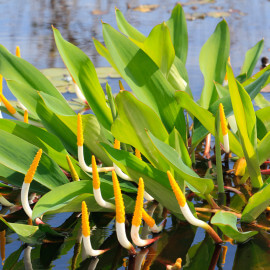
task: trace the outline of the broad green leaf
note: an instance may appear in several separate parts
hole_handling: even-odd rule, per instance
[[[93,192],[92,182],[88,180],[80,180],[82,181],[71,182],[54,189],[46,194],[38,201],[33,210],[33,219],[37,218],[46,213],[67,212],[72,211],[77,212],[81,212],[81,205],[82,199],[86,201],[88,208],[90,212],[95,212],[99,211],[104,212],[113,211],[110,209],[105,209],[98,205],[94,197]],[[107,181],[103,181],[101,176],[101,192],[104,200],[108,201],[114,204],[114,196],[112,182]],[[134,200],[129,197],[124,195],[125,208],[127,213],[132,213],[134,209]]]
[[[175,50],[175,54],[185,65],[187,56],[188,48],[188,37],[186,20],[183,8],[182,8],[181,4],[177,3],[172,11],[171,17],[170,18],[166,23],[170,31],[172,42]]]
[[[96,49],[99,54],[105,58],[116,71],[120,74],[120,73],[117,68],[112,59],[110,54],[108,50],[102,43],[97,40],[98,39],[93,38],[93,41]]]
[[[217,26],[214,32],[201,49],[199,63],[200,61],[200,67],[204,77],[204,86],[201,94],[200,105],[204,108],[208,109],[211,104],[216,101],[218,96],[215,88],[214,81],[218,83],[222,84],[225,76],[226,70],[226,64],[229,56],[230,44],[230,40],[229,29],[227,24],[225,20],[222,20]]]
[[[265,136],[268,131],[270,131],[270,106],[269,106],[254,112],[256,113],[257,125],[257,135],[260,140]]]
[[[270,146],[270,131],[267,132],[267,133],[258,145],[257,149],[259,162],[260,165],[268,159],[270,158],[270,150],[269,152]]]
[[[139,99],[152,108],[160,117],[166,128],[170,132],[175,125],[179,131],[184,134],[183,129],[185,125],[184,116],[176,102],[174,96],[174,89],[166,79],[158,67],[148,55],[144,51],[139,48],[130,40],[115,30],[110,25],[103,23],[103,34],[106,45],[114,62],[119,70],[123,78],[129,85]],[[180,110],[181,115],[178,114]]]
[[[237,223],[237,218],[234,214],[222,211],[218,211],[213,217],[210,222],[215,225],[227,236],[237,241],[238,242],[243,242],[250,238],[258,233],[258,231],[254,231],[242,232],[239,231],[236,225]]]
[[[241,220],[243,222],[249,223],[255,220],[266,208],[270,203],[270,195],[269,197],[270,191],[270,184],[268,184],[262,189],[256,193],[249,199],[248,203],[244,209]]]
[[[239,82],[235,80],[231,66],[227,65],[228,82],[231,99],[234,113],[239,131],[240,139],[247,164],[248,171],[250,175],[252,184],[253,187],[258,188],[262,185],[262,181],[256,148],[257,144],[257,137],[256,118],[251,99],[243,87]]]
[[[249,78],[251,76],[254,69],[258,61],[263,49],[264,45],[264,39],[260,40],[255,46],[248,50],[245,56],[245,60],[243,66],[242,66],[240,74],[246,73],[247,78]]]
[[[93,64],[90,60],[85,53],[84,53],[77,47],[63,39],[60,33],[57,29],[53,28],[55,40],[57,47],[62,58],[67,68],[83,93],[89,104],[91,108],[94,112],[97,118],[102,125],[109,130],[112,122],[112,118],[109,107],[106,105],[105,95],[101,87]]]
[[[165,159],[173,168],[177,173],[178,176],[188,183],[202,194],[208,194],[213,190],[214,186],[212,179],[202,178],[199,177],[191,168],[184,164],[184,163],[179,155],[172,147],[156,138],[151,132],[147,132],[152,142],[160,153]]]
[[[120,10],[116,8],[115,13],[116,15],[117,25],[120,31],[127,36],[135,40],[143,43],[146,37],[134,27],[130,24],[129,24]]]
[[[175,55],[175,53],[170,34],[169,30],[166,24],[162,23],[154,27],[147,38],[145,40],[143,46],[144,44],[144,50],[159,67],[165,76],[167,76],[169,72],[174,61]]]
[[[24,238],[32,236],[38,229],[38,226],[28,225],[16,223],[12,223],[8,222],[2,217],[0,215],[0,221],[2,222],[8,227],[12,230],[19,235],[19,236]]]
[[[16,270],[15,265],[17,268],[17,264],[22,252],[25,248],[24,244],[23,246],[22,244],[18,249],[8,256],[8,257],[5,261],[3,268],[3,270],[10,270],[10,269],[14,270],[14,269]]]
[[[169,134],[169,145],[176,150],[176,151],[180,156],[184,163],[189,167],[193,166],[192,165],[192,162],[189,155],[188,150],[181,136],[177,130],[176,129],[172,129],[174,130]]]
[[[45,130],[19,121],[12,121],[5,119],[0,119],[0,129],[10,133],[21,138],[26,141],[38,147],[38,148],[42,148],[44,152],[56,162],[59,166],[67,171],[71,171],[67,163],[66,156],[68,153],[59,139],[54,135],[50,133]],[[87,179],[88,177],[81,168],[77,165],[77,161],[71,157],[70,158],[74,167],[78,174],[81,179]]]
[[[59,115],[54,113],[46,106],[44,102],[40,98],[37,109],[37,112],[44,125],[49,132],[51,132],[59,138],[65,147],[68,152],[70,152],[73,156],[77,157],[77,116],[67,116]],[[90,163],[91,153],[92,153],[102,161],[106,165],[112,164],[111,162],[97,142],[102,141],[108,143],[108,140],[105,138],[100,125],[94,115],[88,114],[90,115],[82,115],[83,129],[84,135],[85,157],[86,161]]]
[[[10,184],[13,186],[21,187],[24,181],[25,174],[20,173],[7,167],[2,164],[0,164],[0,180]],[[30,191],[32,192],[36,192],[39,194],[43,194],[47,193],[50,189],[47,188],[39,183],[35,181],[33,181],[30,186]]]
[[[10,133],[0,130],[0,163],[9,168],[15,171],[25,174],[28,170],[39,148]],[[43,153],[36,172],[33,179],[46,187],[50,189],[68,182],[68,180],[65,175],[54,161],[44,153]]]
[[[102,143],[102,145],[106,151],[111,157],[114,163],[121,168],[122,171],[130,176],[134,181],[138,183],[140,177],[142,177],[144,181],[146,191],[165,207],[171,211],[179,218],[184,219],[181,213],[181,211],[173,192],[170,186],[168,178],[166,173],[155,168],[149,164],[139,159],[131,153],[124,151],[115,149],[106,144]]]
[[[258,107],[263,108],[268,107],[270,106],[270,102],[261,94],[259,94],[255,97],[254,101],[255,99],[255,103]]]
[[[191,114],[198,119],[203,126],[202,129],[203,134],[205,133],[204,128],[205,128],[211,133],[215,136],[215,118],[212,113],[200,106],[186,93],[181,91],[177,91],[176,94],[176,98],[180,105],[182,107],[188,111]],[[240,157],[243,157],[243,153],[241,144],[239,142],[234,135],[229,131],[230,150],[233,152]],[[192,140],[192,144],[196,144],[198,140],[199,139],[193,138],[191,139],[195,141],[193,142]],[[220,141],[224,141],[221,133],[220,136]],[[201,137],[201,134],[198,134],[198,137]]]
[[[70,114],[72,111],[64,97],[59,92],[52,84],[42,73],[29,63],[23,59],[13,55],[0,44],[0,75],[1,73],[5,79],[17,82],[25,88],[29,87],[30,89],[34,89],[37,91],[43,92],[58,99],[63,105],[63,109],[62,114]],[[16,96],[17,92],[13,94]]]
[[[146,133],[145,130],[149,130],[156,136],[160,139],[164,141],[168,138],[168,134],[163,124],[159,118],[154,111],[143,103],[139,101],[130,93],[126,91],[121,91],[116,97],[116,103],[118,110],[118,116],[114,122],[112,126],[112,134],[120,141],[131,145],[138,149],[155,167],[160,168],[168,168],[167,165],[153,146]]]

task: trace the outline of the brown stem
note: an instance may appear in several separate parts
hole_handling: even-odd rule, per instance
[[[195,207],[195,210],[199,212],[206,212],[215,213],[219,211],[231,213],[235,215],[236,217],[240,219],[241,218],[241,214],[236,213],[231,211],[225,211],[217,209],[211,209],[207,208]]]
[[[207,224],[208,225],[205,229],[209,234],[215,242],[215,243],[219,244],[223,242],[221,238],[219,236],[211,226]]]

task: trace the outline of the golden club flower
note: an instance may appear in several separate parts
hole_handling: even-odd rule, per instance
[[[144,183],[142,178],[140,178],[139,181],[137,197],[135,207],[134,213],[132,221],[131,233],[131,237],[134,244],[138,246],[144,246],[149,245],[159,238],[148,239],[144,239],[146,240],[141,239],[139,235],[139,230],[141,222],[143,209],[144,191]]]
[[[79,177],[69,157],[69,155],[66,155],[67,162],[70,169],[70,173],[73,181],[80,181]]]
[[[89,216],[87,208],[85,201],[83,201],[82,204],[82,237],[84,249],[87,256],[97,256],[102,254],[108,250],[94,250],[92,247],[90,237],[90,229],[89,220]]]
[[[112,171],[112,175],[114,194],[115,199],[116,215],[116,232],[118,240],[121,245],[122,246],[127,249],[132,253],[135,254],[136,252],[133,246],[127,238],[126,234],[125,223],[125,211],[124,204],[120,187],[115,171]]]
[[[190,224],[200,227],[206,230],[210,235],[216,243],[221,243],[222,241],[218,235],[213,229],[212,227],[205,222],[200,220],[195,217],[194,216],[190,210],[185,198],[185,197],[177,183],[174,178],[170,172],[171,171],[167,171],[167,173],[169,180],[170,184],[175,195],[183,215]]]

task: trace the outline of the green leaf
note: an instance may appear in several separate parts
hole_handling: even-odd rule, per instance
[[[222,20],[217,26],[214,32],[201,49],[199,63],[200,61],[200,67],[204,77],[204,86],[201,94],[200,105],[204,108],[208,109],[208,108],[213,102],[217,100],[217,93],[215,88],[214,81],[218,83],[222,84],[225,76],[226,70],[226,64],[229,56],[230,44],[230,40],[229,29],[227,24],[225,20]]]
[[[269,106],[254,112],[256,113],[257,125],[257,135],[260,140],[265,136],[268,131],[270,131],[270,106]]]
[[[218,211],[211,220],[211,223],[215,225],[227,236],[237,241],[238,242],[244,242],[251,237],[257,234],[259,232],[257,231],[239,232],[239,231],[236,225],[237,221],[237,217],[234,214],[222,211]]]
[[[177,3],[172,11],[171,17],[170,18],[166,23],[170,31],[172,42],[175,50],[175,54],[185,65],[187,56],[188,48],[188,39],[187,26],[184,11],[181,5],[182,4]]]
[[[235,80],[231,66],[227,65],[228,82],[229,88],[233,109],[237,124],[243,150],[247,164],[248,171],[250,175],[252,184],[253,187],[257,188],[261,187],[262,183],[262,179],[258,160],[256,147],[257,145],[257,137],[256,118],[251,99],[243,87],[239,82]]]
[[[25,175],[9,168],[5,166],[2,164],[0,164],[0,180],[1,180],[10,184],[14,186],[21,187],[24,181],[24,179]],[[35,181],[33,181],[30,186],[30,191],[32,192],[36,192],[39,194],[43,194],[47,193],[50,189],[47,188],[39,183]]]
[[[38,226],[28,225],[16,223],[12,223],[8,222],[2,217],[0,215],[0,221],[1,221],[8,227],[12,230],[19,235],[20,239],[22,236],[23,238],[30,237],[38,230]]]
[[[258,145],[257,148],[257,150],[259,162],[260,165],[268,159],[270,158],[270,150],[269,152],[270,146],[270,131],[267,132],[267,133]]]
[[[146,191],[165,207],[174,213],[178,218],[183,219],[180,208],[175,197],[168,180],[166,173],[155,168],[149,164],[139,159],[132,154],[125,151],[115,149],[103,143],[101,144],[106,151],[111,157],[114,163],[121,168],[122,171],[130,176],[134,181],[138,183],[140,177],[142,177],[144,181]]]
[[[65,116],[54,113],[46,106],[44,102],[40,99],[38,103],[37,112],[44,125],[49,132],[51,132],[59,138],[65,147],[68,152],[77,157],[77,116]],[[108,141],[105,137],[101,127],[99,123],[94,115],[88,114],[90,115],[82,115],[83,129],[84,135],[85,157],[90,163],[91,152],[92,153],[101,160],[104,164],[108,165],[112,164],[110,160],[104,152],[102,148],[96,142],[102,141],[108,143]]]
[[[160,153],[165,159],[173,168],[177,173],[178,176],[188,183],[202,194],[208,194],[213,190],[214,186],[212,179],[202,178],[199,177],[191,168],[184,164],[184,163],[181,158],[178,154],[172,147],[161,141],[151,134],[151,132],[147,132],[151,140],[157,149]]]
[[[0,162],[7,167],[24,174],[27,172],[39,148],[10,133],[0,130]],[[36,172],[33,179],[46,187],[50,189],[68,182],[68,180],[65,175],[58,166],[52,159],[47,156],[47,154],[43,153]]]
[[[5,79],[14,81],[20,85],[24,88],[34,89],[37,91],[43,92],[58,99],[63,105],[64,111],[63,109],[63,114],[68,114],[72,111],[64,97],[58,91],[52,84],[42,73],[29,63],[23,59],[13,55],[0,44],[0,75],[1,73]],[[13,94],[16,96],[17,92]]]
[[[249,78],[252,74],[252,73],[261,54],[264,46],[264,39],[260,40],[255,46],[248,50],[245,56],[245,60],[243,66],[242,66],[240,74],[242,74],[246,73],[247,78]]]
[[[184,126],[185,126],[183,112],[181,117],[179,117],[179,113],[180,109],[175,100],[174,95],[174,89],[166,79],[159,68],[147,54],[130,40],[115,30],[110,25],[103,23],[103,34],[105,42],[114,62],[119,70],[123,78],[129,85],[137,97],[153,109],[162,120],[169,133],[175,125],[179,131],[178,127],[182,127],[181,134]]]
[[[38,147],[38,148],[42,148],[45,153],[50,157],[62,168],[67,171],[71,171],[67,163],[66,156],[68,153],[59,139],[54,135],[50,133],[45,130],[19,121],[12,121],[5,119],[0,119],[0,129],[10,133],[21,138],[26,141]],[[77,161],[74,158],[70,157],[74,167],[78,174],[81,179],[87,179],[88,177],[81,168],[77,165]]]
[[[176,150],[176,151],[180,156],[184,163],[189,167],[191,167],[192,166],[192,162],[189,155],[188,150],[181,136],[177,130],[175,129],[173,129],[169,136],[169,145]]]
[[[263,108],[268,107],[270,106],[270,102],[261,94],[258,94],[255,98],[255,103],[258,107]]]
[[[102,125],[109,130],[112,122],[112,118],[109,107],[107,106],[104,92],[100,85],[95,69],[93,64],[87,56],[77,47],[63,39],[60,33],[57,29],[53,28],[56,45],[67,68],[83,93],[89,104],[91,108],[94,112],[97,118]]]
[[[117,23],[119,29],[122,33],[131,38],[137,41],[142,42],[146,39],[146,37],[134,27],[130,24],[128,23],[123,14],[120,10],[116,8],[115,11]]]
[[[154,27],[147,38],[145,40],[143,46],[144,44],[144,50],[159,67],[165,76],[167,76],[169,72],[174,61],[175,55],[174,47],[173,46],[170,35],[169,29],[165,23],[163,23]]]
[[[180,105],[182,107],[199,120],[200,122],[204,127],[202,127],[202,134],[205,134],[204,128],[205,128],[211,133],[215,136],[215,118],[212,113],[198,105],[187,93],[181,91],[177,91],[176,94],[176,98]],[[243,157],[243,153],[241,144],[239,142],[235,136],[229,130],[228,134],[229,134],[230,147],[231,151],[240,157]],[[193,133],[192,144],[194,145],[198,142],[198,138],[195,138]],[[224,141],[221,133],[220,136],[220,141]],[[197,135],[201,140],[201,136],[203,138],[200,133]]]
[[[241,221],[244,222],[249,223],[253,221],[265,210],[268,205],[269,207],[270,199],[269,195],[270,191],[270,184],[269,184],[252,196],[249,200],[246,206],[243,211]]]
[[[116,103],[118,110],[118,116],[114,122],[112,126],[112,132],[115,137],[120,141],[131,145],[138,149],[152,164],[158,168],[168,168],[167,164],[160,156],[153,146],[144,129],[150,130],[155,136],[164,141],[168,138],[168,134],[163,124],[159,118],[154,111],[143,103],[139,101],[130,93],[126,91],[121,91],[116,97]]]
[[[80,180],[82,181],[71,182],[54,189],[46,194],[38,201],[33,210],[33,219],[37,218],[46,213],[47,214],[61,212],[81,212],[81,203],[84,199],[86,201],[88,208],[89,212],[104,212],[113,211],[110,209],[105,209],[97,204],[93,194],[93,190],[92,181],[86,180]],[[101,192],[104,200],[108,201],[114,204],[114,196],[112,182],[110,181],[103,181],[101,176]],[[133,213],[135,201],[126,195],[123,195],[124,200],[125,204],[125,208],[127,213]]]

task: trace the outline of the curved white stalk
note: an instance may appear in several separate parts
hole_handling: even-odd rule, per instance
[[[150,194],[145,191],[144,192],[144,199],[148,201],[153,201],[154,199]]]
[[[0,196],[0,203],[4,206],[10,207],[14,206],[14,204],[10,202],[1,195]]]
[[[115,209],[115,205],[114,205],[110,203],[105,201],[102,196],[101,193],[101,192],[100,188],[96,189],[93,188],[93,191],[96,202],[102,207],[106,208]]]
[[[25,270],[33,270],[31,260],[31,252],[32,248],[31,246],[27,246],[24,251],[24,256],[23,260],[24,262]]]
[[[75,92],[78,98],[79,99],[83,102],[87,102],[86,99],[83,94],[78,85],[74,82]]]
[[[29,191],[30,183],[26,183],[24,182],[22,186],[21,193],[21,202],[24,210],[27,215],[31,220],[32,218],[32,210],[29,204],[28,195]]]
[[[228,153],[230,152],[229,140],[228,133],[223,136],[224,148],[225,152]]]
[[[90,235],[88,236],[84,236],[83,234],[82,238],[84,247],[86,254],[86,255],[91,256],[98,256],[102,254],[108,250],[94,250],[92,247],[90,239]]]
[[[162,222],[162,224],[158,226],[155,224],[153,225],[155,226],[150,227],[150,229],[153,233],[157,233],[161,232],[164,227],[164,222]]]
[[[152,243],[157,240],[157,238],[149,239],[141,239],[139,235],[139,229],[140,227],[133,225],[132,224],[131,231],[131,237],[134,244],[141,247],[144,246],[150,245]]]
[[[78,159],[80,167],[85,171],[88,172],[92,173],[92,168],[86,165],[84,158],[84,153],[83,146],[78,146]]]
[[[116,221],[116,230],[117,238],[122,247],[123,247],[131,251],[134,251],[135,254],[135,250],[133,246],[127,238],[126,233],[125,227],[125,223],[120,223]]]

